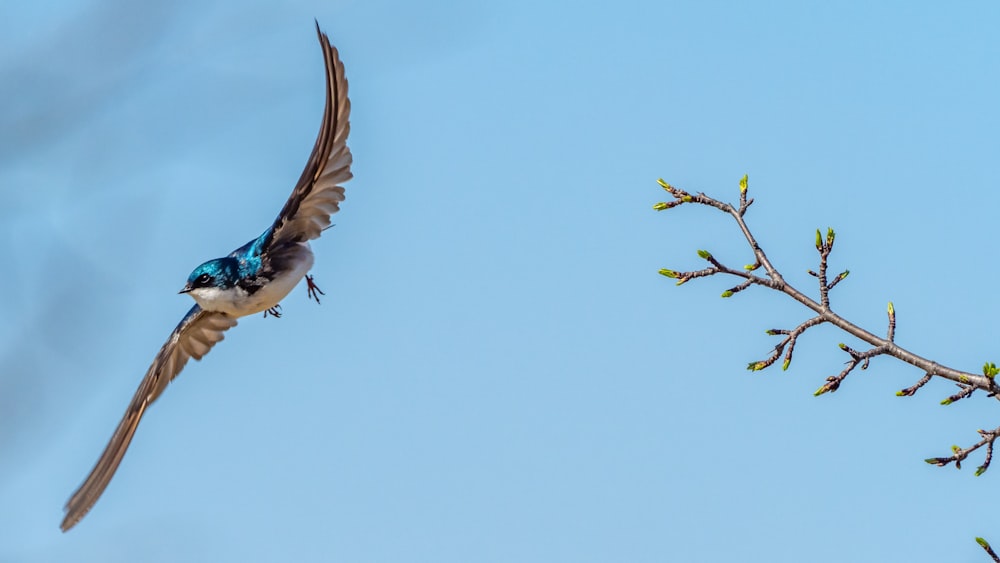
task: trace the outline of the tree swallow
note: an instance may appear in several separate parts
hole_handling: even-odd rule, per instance
[[[180,293],[188,293],[197,302],[175,328],[153,361],[107,446],[88,477],[67,502],[61,529],[66,532],[84,517],[107,487],[122,459],[146,410],[181,371],[190,357],[199,360],[218,342],[224,338],[223,332],[237,325],[237,318],[262,312],[278,315],[279,302],[305,277],[307,284],[307,296],[318,300],[321,292],[307,273],[313,265],[314,257],[308,241],[317,238],[331,225],[330,216],[339,210],[339,203],[345,199],[342,184],[351,178],[352,155],[346,143],[349,132],[350,104],[343,64],[338,53],[316,23],[316,30],[323,52],[326,71],[326,104],[319,134],[306,166],[289,198],[273,223],[258,237],[224,257],[208,261],[194,269]]]

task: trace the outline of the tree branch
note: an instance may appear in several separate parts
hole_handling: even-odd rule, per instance
[[[740,181],[740,197],[738,207],[719,201],[702,193],[692,194],[675,187],[660,179],[659,183],[675,200],[654,204],[653,209],[661,211],[687,204],[698,204],[714,208],[734,218],[756,260],[739,271],[722,264],[706,250],[698,250],[698,256],[710,263],[708,268],[688,272],[660,269],[659,274],[678,280],[677,286],[694,279],[718,275],[727,275],[742,279],[740,283],[722,293],[722,297],[729,298],[755,284],[786,294],[817,314],[792,329],[771,329],[766,332],[774,336],[784,336],[766,359],[748,363],[748,370],[757,371],[770,367],[784,354],[782,369],[788,369],[797,339],[811,327],[829,323],[873,347],[865,351],[858,351],[842,343],[838,346],[851,357],[838,375],[828,377],[814,395],[835,392],[855,368],[867,369],[871,358],[882,355],[893,357],[919,368],[925,375],[915,384],[896,392],[897,396],[912,396],[935,376],[956,382],[961,391],[944,399],[940,404],[947,405],[971,396],[977,390],[985,391],[989,397],[1000,398],[1000,386],[994,381],[1000,370],[991,362],[984,364],[982,374],[966,372],[944,366],[906,350],[895,343],[896,314],[892,302],[888,306],[888,325],[886,338],[881,338],[832,312],[829,292],[849,275],[847,269],[828,282],[828,262],[835,240],[834,229],[828,229],[825,238],[817,229],[814,243],[820,257],[818,271],[807,272],[818,280],[819,301],[814,300],[785,281],[758,243],[743,218],[754,200],[747,198],[748,178],[745,174]],[[986,446],[984,462],[974,471],[977,477],[989,468],[993,455],[994,444],[1000,436],[999,427],[992,430],[977,430],[982,439],[968,448],[952,447],[952,456],[929,458],[924,462],[942,467],[953,462],[958,469],[968,455]],[[977,536],[976,541],[996,563],[1000,563],[1000,558],[985,539]],[[754,274],[763,267],[766,276]]]
[[[747,200],[747,181],[745,176],[740,185],[740,203],[739,208],[701,193],[693,194],[672,186],[661,179],[658,183],[674,197],[674,201],[657,203],[652,207],[659,211],[691,203],[712,207],[731,216],[736,222],[754,255],[755,263],[738,270],[722,265],[707,251],[699,251],[699,255],[712,265],[708,268],[688,273],[661,268],[660,273],[667,277],[678,279],[678,285],[697,278],[721,274],[743,278],[744,282],[723,293],[723,297],[729,297],[752,285],[759,285],[784,293],[817,314],[810,326],[829,323],[871,345],[873,349],[864,353],[863,361],[878,355],[888,355],[919,368],[926,374],[947,379],[966,386],[985,391],[991,396],[996,396],[1000,389],[993,376],[962,371],[942,365],[902,348],[894,342],[895,314],[890,303],[890,327],[887,338],[882,338],[854,324],[835,313],[830,306],[829,291],[848,275],[850,271],[844,271],[831,282],[827,281],[827,262],[835,240],[835,232],[830,228],[825,237],[817,230],[815,246],[820,255],[819,273],[812,272],[819,282],[819,301],[813,299],[788,283],[771,262],[753,235],[743,217],[754,199]],[[905,396],[911,395],[924,384],[920,383],[900,393]],[[762,267],[767,277],[758,276],[750,273]],[[763,369],[772,363],[752,369]],[[799,335],[807,327],[800,327]],[[773,334],[787,334],[779,331]]]
[[[883,355],[893,357],[920,369],[925,374],[916,384],[898,391],[896,396],[912,396],[935,376],[956,382],[961,391],[941,401],[944,406],[971,396],[977,390],[985,391],[989,397],[1000,398],[1000,388],[995,380],[1000,371],[993,363],[985,363],[981,374],[966,372],[942,365],[909,351],[895,343],[896,313],[891,301],[888,306],[888,326],[885,338],[880,337],[838,315],[831,309],[830,291],[849,275],[847,269],[828,281],[828,263],[835,241],[835,231],[828,229],[825,236],[817,229],[815,237],[815,246],[819,255],[818,271],[808,271],[818,282],[818,300],[812,298],[785,281],[759,244],[745,221],[746,212],[755,200],[747,198],[748,179],[745,175],[740,182],[740,198],[738,207],[700,193],[692,194],[660,180],[659,185],[673,197],[673,201],[656,203],[652,208],[661,211],[687,204],[708,206],[727,214],[736,222],[754,256],[754,263],[737,269],[724,265],[706,250],[698,250],[698,256],[710,263],[708,268],[689,272],[661,269],[660,274],[677,280],[677,286],[696,279],[717,275],[732,276],[743,281],[721,294],[725,299],[755,285],[781,292],[817,314],[792,329],[772,329],[767,331],[769,335],[784,336],[767,358],[749,363],[748,370],[757,371],[771,367],[784,353],[783,370],[789,367],[797,339],[812,327],[828,323],[870,345],[867,351],[858,351],[842,343],[838,346],[851,357],[841,373],[826,378],[825,382],[814,394],[819,395],[836,391],[855,368],[866,369],[871,359]],[[953,461],[958,468],[969,454],[986,446],[985,462],[976,470],[977,477],[989,468],[994,444],[1000,434],[1000,428],[988,431],[978,430],[982,440],[965,449],[953,445],[951,457],[928,458],[926,462],[943,467]],[[763,268],[764,275],[755,274]]]

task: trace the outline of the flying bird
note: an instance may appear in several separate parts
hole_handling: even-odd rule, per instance
[[[196,302],[175,328],[152,362],[107,446],[87,478],[67,502],[61,528],[65,532],[78,523],[93,506],[110,482],[124,455],[146,410],[182,370],[189,358],[200,360],[241,317],[262,312],[280,316],[278,303],[304,278],[307,284],[307,297],[317,300],[322,293],[308,274],[315,260],[308,241],[318,238],[331,224],[330,216],[338,211],[345,194],[342,184],[351,179],[352,155],[347,145],[350,109],[344,67],[337,50],[316,23],[316,30],[323,53],[326,72],[326,105],[318,137],[301,177],[275,220],[261,235],[224,257],[207,261],[193,270],[181,292],[190,295]]]

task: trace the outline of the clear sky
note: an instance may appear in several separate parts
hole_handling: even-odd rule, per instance
[[[955,387],[940,380],[909,400],[893,396],[923,374],[894,360],[879,358],[832,396],[811,395],[847,359],[836,343],[861,344],[826,327],[805,335],[789,372],[744,370],[777,342],[765,329],[790,328],[810,315],[790,300],[758,290],[719,300],[731,281],[711,279],[677,288],[656,270],[700,268],[699,247],[736,266],[752,261],[732,221],[706,209],[651,210],[665,196],[655,179],[734,201],[744,172],[758,201],[747,216],[762,245],[790,282],[812,293],[813,231],[832,225],[839,236],[830,267],[853,272],[832,294],[835,311],[881,334],[888,300],[898,309],[897,343],[951,367],[975,371],[987,360],[998,361],[995,234],[999,140],[997,3],[641,2],[594,3],[329,1],[325,2],[138,1],[7,3],[0,12],[0,243],[4,321],[0,326],[0,562],[335,561],[353,562],[985,561],[974,535],[1000,540],[996,509],[1000,467],[974,478],[977,455],[960,471],[930,467],[921,460],[977,441],[976,429],[1000,425],[996,402],[980,397],[941,407]],[[354,174],[334,228],[314,243],[316,281],[327,294],[319,307],[298,287],[285,301],[283,318],[246,317],[202,362],[192,362],[148,413],[116,477],[93,511],[67,535],[58,530],[63,504],[94,464],[158,348],[192,303],[179,290],[191,269],[256,237],[280,210],[311,150],[323,108],[323,65],[312,27],[315,16],[340,50],[350,80]]]

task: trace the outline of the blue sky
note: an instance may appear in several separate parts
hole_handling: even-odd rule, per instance
[[[897,305],[897,343],[951,367],[975,371],[985,360],[997,361],[994,247],[998,141],[996,4],[663,2],[584,3],[212,2],[43,2],[0,8],[0,252],[11,264],[0,281],[6,322],[0,324],[0,561],[498,561],[982,561],[974,535],[1000,540],[992,493],[1000,468],[975,479],[976,456],[961,470],[932,468],[920,460],[977,441],[976,429],[1000,425],[994,402],[980,397],[941,407],[955,387],[935,381],[912,399],[893,396],[923,375],[894,360],[879,358],[832,396],[811,395],[846,359],[836,343],[860,344],[824,326],[803,337],[789,372],[744,370],[776,343],[764,330],[793,327],[809,313],[781,296],[752,290],[725,301],[717,296],[733,282],[713,278],[678,288],[655,272],[700,268],[699,247],[737,266],[751,261],[734,224],[708,209],[651,210],[664,196],[655,179],[734,201],[744,172],[757,200],[747,217],[761,244],[789,282],[810,291],[814,229],[838,229],[832,267],[853,272],[833,293],[833,309],[876,333],[884,331],[886,302]],[[89,516],[67,535],[58,531],[62,505],[93,465],[158,348],[191,303],[178,291],[192,268],[257,236],[281,208],[312,147],[322,110],[322,58],[311,26],[315,16],[341,51],[350,82],[354,176],[335,227],[314,244],[316,279],[328,296],[316,307],[299,287],[285,300],[282,319],[247,317],[202,362],[192,362],[149,412],[115,479]]]

